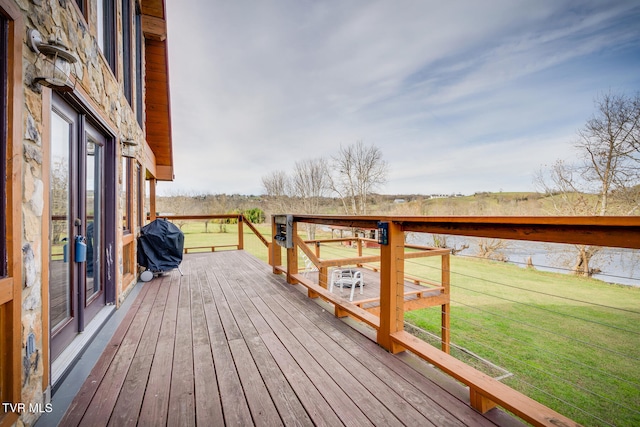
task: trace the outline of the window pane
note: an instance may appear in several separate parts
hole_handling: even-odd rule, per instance
[[[97,13],[97,43],[99,47],[104,54],[105,51],[105,18],[104,14],[105,10],[105,0],[97,0],[97,5],[96,9]]]
[[[86,193],[85,197],[87,221],[86,238],[87,248],[86,277],[86,289],[85,296],[87,302],[95,295],[102,290],[101,259],[100,255],[102,252],[102,233],[100,232],[103,228],[101,188],[104,188],[103,177],[103,147],[97,142],[93,140],[87,134],[86,181]]]
[[[143,104],[143,89],[142,68],[143,60],[142,55],[143,51],[142,47],[143,43],[143,37],[141,19],[141,13],[138,7],[136,6],[135,28],[136,32],[135,36],[136,38],[135,42],[136,66],[135,74],[136,88],[136,113],[138,122],[141,128],[143,125],[144,117]]]
[[[85,1],[86,0],[76,0],[76,4],[77,4],[79,9],[86,18]]]
[[[122,185],[120,195],[120,199],[122,210],[123,220],[122,225],[124,231],[130,231],[130,218],[129,189],[129,180],[130,176],[129,162],[130,164],[129,158],[123,157],[122,160]]]
[[[131,13],[131,0],[122,0],[122,29],[123,51],[123,83],[125,96],[130,105],[132,105],[132,54],[131,43],[132,45],[131,22],[132,18]]]
[[[142,172],[142,168],[140,164],[136,162],[136,174],[137,178],[136,195],[137,203],[136,201],[137,216],[138,224],[137,225],[138,229],[144,225],[144,193],[143,195],[144,187],[144,178]]]
[[[72,136],[70,123],[54,111],[51,120],[51,160],[50,183],[50,209],[51,213],[50,226],[50,298],[51,302],[50,309],[51,329],[55,330],[58,325],[62,325],[71,315],[71,287],[69,265],[70,250],[68,245],[71,243],[69,226],[70,222],[70,206],[69,177],[70,155],[69,149]]]
[[[145,180],[145,190],[144,209],[144,213],[145,221],[146,221],[148,216],[150,217],[151,213],[150,208],[150,199],[151,183],[149,180]]]
[[[116,69],[115,48],[116,48],[115,17],[114,0],[97,0],[97,26],[96,30],[97,34],[97,43],[110,66],[114,73]]]

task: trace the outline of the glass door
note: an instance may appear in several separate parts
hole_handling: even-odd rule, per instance
[[[67,104],[55,95],[51,117],[50,174],[49,296],[50,300],[51,353],[53,361],[85,327],[105,304],[104,267],[104,237],[105,139],[103,135]]]
[[[75,293],[72,278],[74,272],[72,268],[70,244],[73,236],[72,223],[73,214],[72,210],[70,189],[71,183],[71,148],[74,142],[74,128],[76,124],[73,115],[66,114],[60,110],[53,110],[51,117],[50,174],[50,209],[49,240],[49,292],[50,316],[52,357],[55,358],[65,347],[60,344],[70,342],[73,337],[73,329],[77,330],[76,322],[77,310],[77,300],[72,297]]]
[[[84,212],[87,224],[85,233],[87,258],[84,267],[85,284],[84,301],[85,309],[84,324],[86,325],[103,305],[105,301],[102,261],[100,254],[103,254],[104,228],[103,214],[104,210],[104,191],[100,191],[104,186],[104,137],[88,123],[85,127],[85,165],[86,169],[84,187]]]

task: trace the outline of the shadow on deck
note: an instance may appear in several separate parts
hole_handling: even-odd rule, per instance
[[[441,375],[408,353],[394,356],[312,300],[296,286],[287,285],[282,276],[273,275],[269,266],[243,251],[186,255],[182,265],[183,277],[176,270],[145,284],[95,366],[68,409],[60,425],[154,425],[244,425],[346,425],[475,426],[516,425],[517,421],[495,408],[483,416],[470,407],[451,381],[433,381]]]

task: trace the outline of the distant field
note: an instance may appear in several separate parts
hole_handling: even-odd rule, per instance
[[[520,268],[509,264],[452,256],[451,267],[452,296],[451,335],[453,344],[465,349],[465,353],[454,348],[452,354],[472,364],[478,364],[468,352],[479,355],[499,367],[497,372],[486,372],[494,377],[506,372],[511,374],[503,382],[585,425],[640,426],[640,353],[640,289],[606,284],[596,280]],[[220,224],[209,224],[207,233],[203,221],[184,224],[185,247],[237,244],[237,224],[225,224],[226,232],[220,232]],[[433,334],[440,334],[440,310],[433,308],[405,313],[407,321]],[[405,262],[405,272],[424,278],[437,278],[440,274],[438,261],[433,259],[412,259]],[[245,226],[245,249],[266,261],[266,249]],[[323,249],[327,257],[354,255],[352,249],[337,247]],[[260,225],[259,229],[270,239],[270,225]]]

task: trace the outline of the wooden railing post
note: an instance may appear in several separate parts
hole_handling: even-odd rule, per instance
[[[441,348],[443,352],[450,353],[450,303],[448,303],[441,305]],[[443,294],[447,296],[447,301],[450,301],[450,255],[446,254],[441,256],[441,282],[444,289]]]
[[[244,248],[244,237],[243,233],[244,215],[240,214],[237,219],[238,225],[237,223],[238,231],[238,250],[243,250]]]
[[[322,265],[319,269],[319,273],[318,284],[322,287],[326,289],[328,289],[328,267]]]
[[[294,274],[298,274],[299,271],[298,266],[298,248],[294,238],[294,243],[292,248],[287,248],[287,283],[294,284],[298,283],[293,277]],[[297,222],[294,221],[292,225],[293,236],[297,236]]]
[[[155,178],[151,178],[149,181],[149,206],[150,210],[149,217],[150,221],[154,221],[156,218],[156,184],[157,182]]]
[[[276,267],[282,265],[282,254],[280,245],[277,244],[274,238],[277,233],[277,226],[275,222],[275,215],[272,219],[272,239],[270,245],[270,259],[274,274],[280,274],[280,271]]]
[[[315,242],[315,251],[316,257],[320,258],[320,242]]]
[[[363,256],[362,255],[362,248],[363,246],[362,241],[359,237],[356,241],[357,243],[357,252],[359,257]]]
[[[391,339],[391,334],[404,330],[404,233],[399,223],[388,222],[388,244],[381,245],[380,278],[381,283],[380,296],[380,326],[377,332],[377,343],[392,353],[396,353],[405,350]]]

